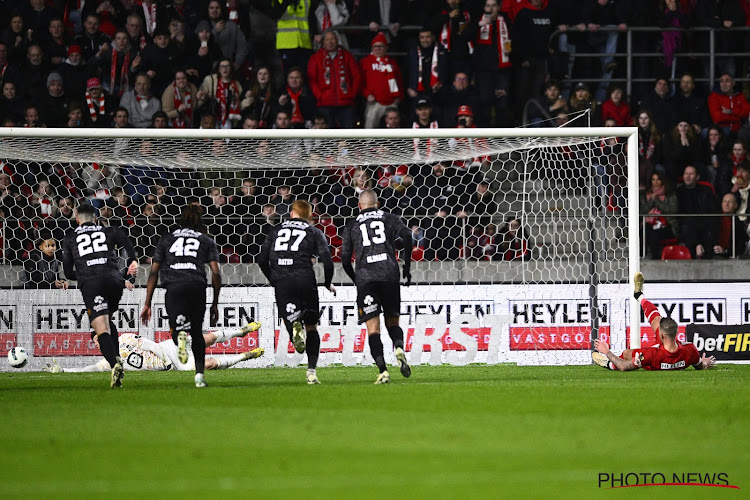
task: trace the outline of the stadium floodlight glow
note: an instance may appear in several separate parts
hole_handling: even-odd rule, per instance
[[[226,296],[239,306],[250,302],[265,325],[276,324],[271,287],[252,286],[266,284],[255,263],[264,228],[275,216],[261,213],[261,207],[269,203],[282,212],[286,201],[278,189],[288,185],[292,196],[317,196],[316,215],[335,252],[343,224],[357,206],[352,194],[362,187],[376,186],[383,204],[399,212],[422,240],[421,259],[413,264],[413,279],[421,285],[404,291],[404,302],[440,303],[477,294],[497,313],[512,318],[504,333],[534,333],[518,352],[523,362],[552,358],[555,363],[586,362],[587,352],[575,353],[564,343],[550,347],[550,335],[564,335],[574,327],[598,334],[605,331],[620,349],[625,347],[626,325],[639,325],[639,309],[632,299],[632,278],[639,268],[637,128],[626,127],[595,128],[270,130],[0,128],[0,153],[12,189],[28,199],[41,200],[39,181],[47,180],[62,197],[74,190],[98,206],[113,205],[107,223],[127,225],[145,263],[152,245],[150,237],[174,223],[178,211],[160,206],[160,195],[182,204],[194,196],[207,204],[206,216],[209,232],[218,231],[217,243],[222,247],[223,273],[235,289]],[[55,229],[56,216],[36,204],[6,215],[3,226],[2,284],[10,289],[0,290],[2,304],[15,304],[14,328],[2,330],[38,358],[36,336],[48,343],[45,352],[90,355],[87,345],[48,348],[50,340],[63,341],[66,334],[86,332],[87,322],[77,309],[57,322],[58,309],[80,303],[78,291],[17,290],[30,241],[46,228]],[[497,234],[510,214],[518,219],[527,251],[512,255]],[[256,206],[235,211],[243,179],[252,179]],[[481,180],[490,186],[492,213],[480,211],[472,199]],[[119,182],[133,205],[119,215],[111,196]],[[638,327],[630,329],[629,348],[641,345]],[[140,302],[142,289],[123,297],[123,304]],[[139,214],[149,200],[154,201],[155,217]],[[334,283],[350,284],[337,263]],[[125,330],[153,334],[125,321]],[[493,299],[480,288],[501,287]],[[414,197],[415,203],[403,203],[404,192]],[[549,327],[539,334],[536,321]],[[274,340],[261,340],[267,351]],[[154,184],[165,186],[158,194]]]

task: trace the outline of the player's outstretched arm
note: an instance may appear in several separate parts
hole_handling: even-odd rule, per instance
[[[211,276],[213,291],[213,301],[210,310],[210,326],[215,326],[218,321],[218,302],[222,281],[221,275],[218,263],[217,261],[210,261],[209,265],[211,272]]]
[[[147,325],[151,317],[151,304],[153,293],[157,285],[160,266],[160,262],[152,262],[150,272],[147,281],[146,296],[140,317],[143,325]]]
[[[607,342],[596,339],[595,342],[595,347],[598,352],[605,355],[608,359],[618,370],[623,371],[627,371],[636,370],[638,367],[631,361],[626,361],[612,353]]]
[[[708,369],[714,366],[716,360],[715,356],[707,357],[705,353],[703,353],[701,358],[699,362],[692,366],[697,370],[701,370]]]

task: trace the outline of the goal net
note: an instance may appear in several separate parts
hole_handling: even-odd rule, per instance
[[[224,281],[218,329],[238,328],[253,319],[263,322],[262,331],[208,348],[208,356],[223,356],[263,346],[267,355],[238,366],[294,366],[305,359],[293,351],[276,312],[273,295],[256,263],[268,227],[287,216],[295,198],[312,202],[314,223],[326,234],[335,263],[339,262],[342,228],[356,212],[358,192],[373,188],[384,208],[401,216],[413,233],[412,272],[414,286],[402,289],[402,322],[412,363],[483,363],[558,364],[589,363],[593,337],[607,338],[616,350],[639,344],[639,336],[627,340],[628,325],[638,325],[639,312],[630,299],[632,274],[638,269],[637,152],[632,128],[361,130],[181,130],[125,129],[88,130],[0,128],[0,213],[2,254],[0,264],[0,370],[10,369],[4,354],[18,344],[31,354],[29,369],[39,369],[54,356],[62,365],[81,366],[97,362],[99,352],[90,340],[87,316],[78,290],[59,288],[64,277],[57,253],[39,251],[60,240],[74,226],[73,207],[87,200],[98,209],[99,223],[124,227],[134,242],[142,265],[133,290],[125,290],[120,309],[113,320],[121,334],[133,333],[160,341],[169,338],[163,295],[156,291],[152,322],[144,327],[137,319],[144,300],[147,269],[159,237],[173,226],[186,203],[201,203],[208,230],[219,246]],[[371,363],[364,330],[357,324],[354,288],[338,263],[334,280],[340,290],[337,298],[321,290],[321,365]]]

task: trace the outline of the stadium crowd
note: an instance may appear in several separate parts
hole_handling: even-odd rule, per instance
[[[707,32],[647,31],[634,36],[634,52],[647,52],[658,46],[664,58],[636,58],[632,76],[654,78],[653,87],[637,84],[627,97],[621,84],[626,65],[609,54],[622,51],[623,32],[630,27],[718,27],[716,53],[750,52],[750,35],[733,29],[750,25],[750,0],[584,0],[198,0],[17,0],[0,3],[0,113],[4,126],[30,127],[157,128],[416,128],[590,125],[618,126],[635,124],[639,130],[639,167],[648,246],[655,256],[667,242],[687,242],[694,258],[744,253],[747,234],[749,123],[750,105],[734,77],[748,72],[749,57],[724,55],[716,58],[717,86],[695,84],[711,72],[704,59],[675,57],[705,45]],[[494,224],[497,206],[491,183],[482,177],[482,157],[470,165],[382,166],[372,169],[286,170],[271,177],[239,179],[233,183],[187,171],[168,171],[135,166],[4,163],[0,179],[0,210],[5,220],[5,257],[15,263],[29,258],[42,231],[58,241],[70,225],[72,209],[82,197],[94,201],[102,220],[130,227],[145,260],[179,204],[195,200],[214,218],[215,234],[229,261],[253,261],[267,226],[299,197],[312,200],[320,225],[337,248],[337,217],[348,217],[356,207],[356,192],[375,186],[386,208],[406,216],[424,259],[511,259],[528,256],[528,235],[510,215],[499,230]],[[738,218],[672,218],[675,213],[720,213],[719,201],[731,193]],[[611,199],[623,194],[615,182],[601,188]],[[576,52],[601,53],[599,60],[574,56]],[[617,177],[603,165],[603,179]],[[419,224],[420,216],[431,216],[430,224]],[[696,242],[694,234],[714,235]],[[221,221],[231,219],[229,235]],[[596,86],[577,81],[600,80]]]

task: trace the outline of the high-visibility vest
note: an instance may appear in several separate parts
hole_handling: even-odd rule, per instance
[[[309,32],[308,16],[309,14],[310,0],[300,0],[296,6],[289,5],[286,11],[277,23],[276,49],[288,49],[303,48],[312,49],[312,45]],[[280,4],[283,0],[277,0]]]

